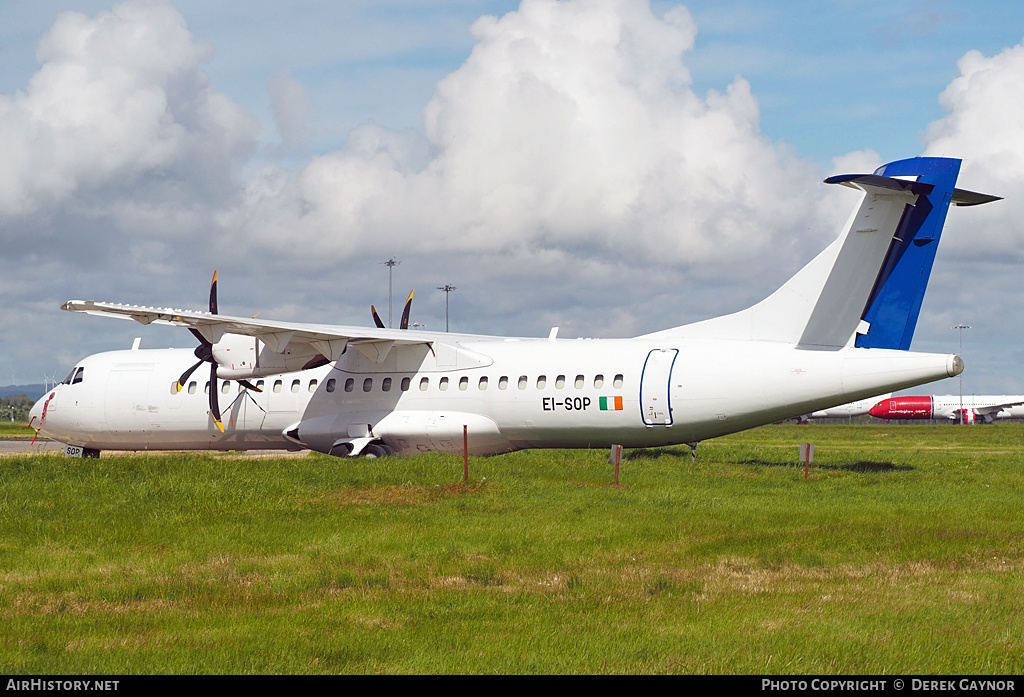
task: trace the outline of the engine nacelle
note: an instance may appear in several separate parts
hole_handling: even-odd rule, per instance
[[[289,345],[282,354],[272,350],[258,338],[240,335],[225,334],[213,347],[213,356],[218,365],[217,376],[223,379],[246,379],[302,370],[324,365],[329,361],[308,344],[298,344],[293,347]]]

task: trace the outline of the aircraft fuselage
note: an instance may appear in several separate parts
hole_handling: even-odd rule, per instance
[[[179,392],[176,379],[196,359],[188,349],[112,351],[87,357],[75,367],[80,380],[57,386],[34,410],[44,434],[63,442],[97,450],[305,448],[342,455],[372,442],[383,443],[398,453],[462,450],[465,425],[471,454],[494,454],[523,448],[652,447],[695,442],[876,394],[955,375],[962,368],[956,356],[878,349],[813,350],[768,342],[728,341],[667,344],[659,339],[585,340],[511,339],[449,336],[444,342],[389,353],[380,363],[355,350],[331,364],[303,371],[267,376],[255,382],[262,392],[250,391],[234,380],[217,380],[225,430],[222,434],[209,414],[208,373],[200,369]]]

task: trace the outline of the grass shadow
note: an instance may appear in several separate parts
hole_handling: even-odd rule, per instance
[[[900,471],[913,471],[914,467],[907,465],[902,465],[889,462],[880,462],[863,460],[852,463],[839,465],[829,465],[812,463],[812,468],[822,470],[845,471],[863,473],[880,473]],[[803,463],[795,462],[772,462],[760,460],[744,460],[735,464],[763,466],[768,467],[803,468]]]
[[[623,460],[653,460],[662,457],[689,458],[691,456],[689,449],[684,450],[680,449],[660,448],[637,448],[629,451],[623,454]]]

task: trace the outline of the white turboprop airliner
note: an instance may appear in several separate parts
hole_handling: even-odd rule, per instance
[[[493,454],[524,448],[644,447],[689,444],[883,393],[957,375],[963,367],[959,356],[908,352],[948,204],[975,205],[997,198],[955,189],[960,159],[915,158],[890,163],[870,175],[843,175],[826,179],[864,192],[840,237],[767,299],[741,312],[629,339],[564,340],[555,338],[514,338],[281,322],[217,315],[215,275],[210,313],[71,300],[62,309],[186,327],[199,339],[198,349],[117,350],[87,357],[32,409],[32,423],[45,435],[96,456],[103,449],[123,450],[291,448],[348,456],[437,451],[462,452],[464,426],[470,454]],[[209,377],[196,377],[194,370],[205,362],[210,365]]]
[[[1024,418],[1024,395],[1013,395],[969,396],[947,395],[945,396],[902,396],[881,400],[870,409],[869,413],[875,417],[887,420],[945,419],[965,424],[990,423],[997,419],[1015,418],[1019,419]]]

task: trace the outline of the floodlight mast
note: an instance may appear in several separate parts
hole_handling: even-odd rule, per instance
[[[442,286],[436,288],[445,292],[446,296],[446,334],[449,330],[449,298],[450,292],[456,290],[456,287],[450,284]]]
[[[959,417],[961,425],[966,423],[964,411],[963,402],[962,371],[959,377],[959,393],[960,405]],[[971,327],[962,323],[961,323],[951,328],[959,331],[959,354],[962,359],[962,333],[964,329],[970,329]]]
[[[393,269],[394,266],[401,264],[401,261],[397,260],[393,257],[387,259],[389,260],[378,262],[389,268],[389,291],[388,314],[388,327],[393,328],[392,315],[392,291]]]

